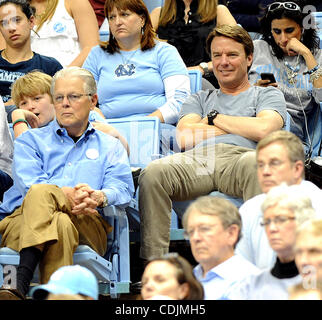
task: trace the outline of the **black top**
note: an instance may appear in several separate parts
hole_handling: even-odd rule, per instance
[[[198,1],[196,0],[192,1],[188,15],[189,15],[188,23],[186,25],[184,18],[185,5],[182,0],[177,0],[177,15],[174,23],[168,23],[166,27],[159,26],[157,32],[160,39],[167,40],[170,44],[175,46],[179,52],[187,67],[199,65],[202,62],[206,62],[210,61],[210,57],[206,51],[206,40],[209,34],[216,25],[216,19],[213,20],[207,23],[200,23],[200,18],[197,14],[198,6]]]
[[[271,271],[271,274],[275,277],[279,279],[290,278],[292,278],[298,275],[299,273],[294,260],[288,263],[281,263],[278,257],[274,266]]]
[[[221,0],[218,2],[227,6],[230,12],[238,23],[242,25],[244,29],[245,29],[249,32],[260,32],[260,18],[264,15],[266,7],[273,2],[276,2],[273,0]]]

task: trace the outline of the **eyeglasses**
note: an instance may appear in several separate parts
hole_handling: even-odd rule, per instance
[[[283,164],[285,162],[283,162],[279,160],[273,160],[268,163],[263,163],[261,162],[256,165],[256,167],[257,169],[262,171],[267,166],[270,168],[268,169],[275,170]]]
[[[268,6],[268,11],[274,11],[282,7],[287,10],[296,11],[301,11],[301,9],[299,5],[293,2],[274,2]]]
[[[200,234],[204,236],[210,234],[213,230],[214,225],[203,225],[196,227],[196,228],[185,231],[184,232],[184,237],[187,241],[188,240],[194,235],[195,231],[198,231],[198,234]]]
[[[261,221],[260,224],[260,225],[264,227],[268,227],[273,221],[274,225],[279,226],[283,224],[288,221],[293,220],[295,220],[295,217],[279,216],[277,216],[272,219],[263,219],[262,223]]]
[[[92,94],[69,94],[66,96],[69,102],[69,103],[73,103],[78,102],[81,97],[86,96],[92,96]],[[65,95],[57,95],[53,97],[54,103],[58,104],[62,103],[65,97]]]

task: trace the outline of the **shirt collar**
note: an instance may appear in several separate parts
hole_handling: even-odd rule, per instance
[[[67,131],[65,128],[60,127],[60,126],[55,118],[51,123],[52,126],[54,131],[60,136],[68,136]],[[86,137],[93,133],[95,130],[95,129],[89,121],[88,124],[88,125],[85,131],[85,132],[81,135]]]
[[[234,273],[236,268],[236,264],[235,260],[239,258],[235,255],[216,266],[207,272],[205,277],[203,277],[203,269],[202,267],[199,263],[194,269],[195,276],[199,279],[209,280],[210,279],[215,277],[219,277],[223,279],[228,279],[233,278],[232,276]]]

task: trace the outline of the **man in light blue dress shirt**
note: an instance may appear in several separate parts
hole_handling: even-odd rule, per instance
[[[1,246],[9,247],[20,253],[20,263],[17,270],[17,287],[0,288],[0,299],[23,299],[29,289],[29,285],[36,267],[39,263],[40,281],[45,284],[53,272],[63,265],[73,264],[73,253],[79,244],[86,244],[102,255],[107,251],[107,235],[111,229],[100,213],[102,208],[108,205],[127,206],[130,201],[134,190],[132,176],[126,151],[119,140],[95,129],[88,121],[89,113],[97,104],[96,84],[92,74],[83,68],[71,67],[57,72],[52,83],[52,94],[57,118],[44,127],[26,131],[15,140],[13,171],[14,185],[5,193],[3,203],[0,207],[0,214],[3,219],[0,223],[0,231],[2,235]]]
[[[303,186],[303,191],[310,197],[313,207],[316,211],[318,216],[322,219],[322,190],[310,181],[304,181],[304,168],[305,158],[303,146],[301,140],[294,134],[288,131],[282,130],[278,130],[268,135],[259,142],[257,146],[256,155],[258,164],[257,169],[258,180],[263,193],[252,198],[246,201],[239,209],[242,219],[242,232],[243,236],[236,248],[236,252],[242,255],[251,262],[261,269],[272,268],[276,260],[276,254],[269,244],[264,228],[260,226],[262,215],[261,206],[271,188],[279,185],[284,182],[290,185],[299,185]]]
[[[206,300],[225,299],[228,292],[232,287],[236,285],[246,277],[250,275],[258,273],[260,270],[240,255],[235,255],[234,249],[241,235],[241,218],[237,208],[229,201],[225,199],[209,196],[205,196],[199,198],[190,205],[184,215],[183,220],[183,225],[185,229],[185,234],[190,241],[192,253],[195,259],[199,263],[194,270],[194,274],[204,287],[205,297]]]

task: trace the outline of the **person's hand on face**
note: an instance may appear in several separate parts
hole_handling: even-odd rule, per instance
[[[297,54],[303,55],[308,49],[301,41],[296,38],[291,38],[288,42],[286,46],[286,49],[289,56],[294,56],[299,55]]]

